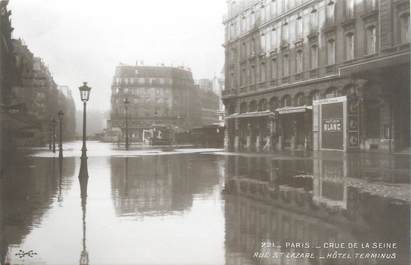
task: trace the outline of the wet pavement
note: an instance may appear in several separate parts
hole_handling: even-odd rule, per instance
[[[129,151],[122,150],[110,144],[92,142],[88,143],[88,178],[79,180],[81,142],[65,144],[64,158],[62,162],[45,148],[32,150],[15,167],[11,166],[0,181],[0,256],[2,265],[8,261],[12,264],[79,264],[81,258],[84,264],[335,264],[409,264],[410,188],[409,156],[355,153],[284,153],[272,155],[240,154],[228,153],[215,149],[198,149],[187,147],[175,149],[139,148]],[[331,247],[329,243],[345,243],[346,247]],[[372,249],[375,242],[386,244]],[[309,253],[313,255],[302,256],[298,253]]]

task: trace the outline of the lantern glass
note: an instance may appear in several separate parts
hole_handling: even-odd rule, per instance
[[[79,87],[81,99],[83,102],[87,102],[89,99],[91,87],[89,87],[87,86],[87,82],[85,82],[84,81],[83,86]]]

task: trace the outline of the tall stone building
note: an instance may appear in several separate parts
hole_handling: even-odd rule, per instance
[[[232,150],[257,151],[270,151],[287,149],[298,150],[310,149],[319,150],[331,149],[348,151],[356,149],[394,151],[410,147],[410,87],[409,74],[410,40],[409,1],[404,0],[246,0],[228,1],[228,15],[223,19],[226,30],[225,51],[225,89],[222,96],[226,109],[226,146]]]
[[[200,120],[201,114],[199,107],[198,90],[194,84],[192,73],[188,70],[181,68],[161,66],[139,66],[119,65],[116,69],[112,84],[111,105],[111,120],[108,121],[108,128],[120,128],[124,136],[125,131],[125,107],[124,100],[127,99],[128,119],[129,137],[131,141],[142,141],[144,131],[152,129],[154,125],[164,125],[173,127],[177,131],[182,130],[186,130],[200,125]]]

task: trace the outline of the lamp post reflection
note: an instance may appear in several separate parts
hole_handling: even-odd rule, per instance
[[[57,202],[58,200],[60,207],[63,200],[62,193],[62,177],[63,165],[63,161],[62,157],[59,157],[59,176],[58,189],[58,193]]]
[[[87,251],[86,242],[86,217],[87,195],[88,177],[87,160],[82,158],[81,162],[79,178],[81,197],[82,219],[82,250],[80,258],[80,265],[88,265],[89,263],[89,256]]]

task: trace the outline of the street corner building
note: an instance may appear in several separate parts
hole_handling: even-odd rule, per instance
[[[410,39],[409,0],[266,0],[228,1],[228,14],[223,18],[226,31],[225,48],[225,88],[222,97],[226,112],[225,122],[226,128],[225,145],[228,150],[237,151],[314,150],[378,150],[388,152],[402,151],[410,148]]]
[[[121,135],[125,136],[126,130],[126,121],[128,122],[127,127],[128,135],[131,142],[141,142],[148,141],[152,136],[154,129],[160,126],[169,128],[175,132],[182,132],[201,125],[201,105],[198,88],[195,84],[190,70],[179,67],[160,66],[128,65],[119,65],[116,68],[112,84],[111,101],[111,120],[108,121],[108,129],[121,131]]]

